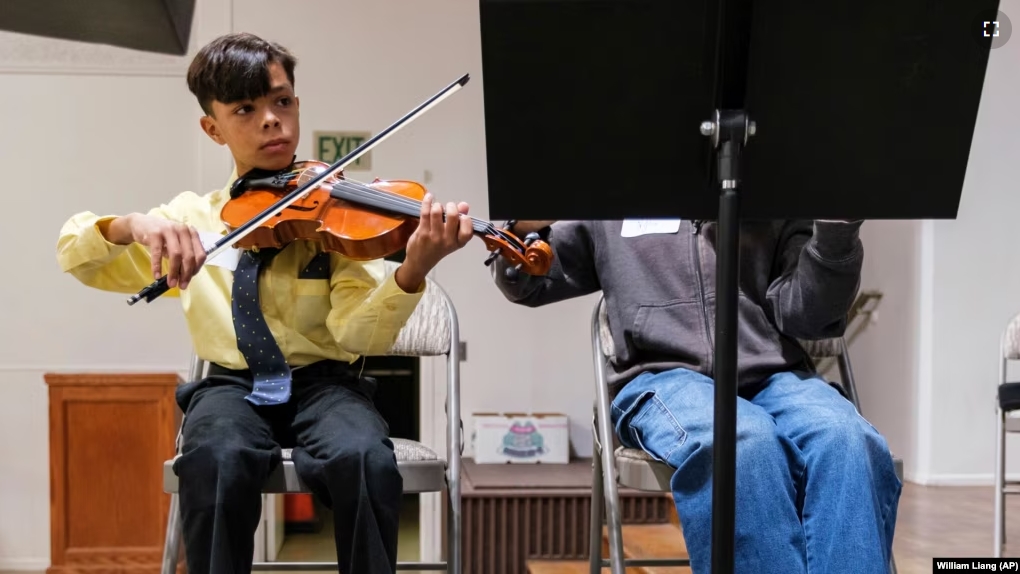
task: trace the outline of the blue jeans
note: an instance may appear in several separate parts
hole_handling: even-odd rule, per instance
[[[735,572],[798,574],[805,573],[888,573],[899,497],[902,489],[886,441],[837,390],[820,378],[808,373],[778,373],[759,387],[739,392],[737,416],[735,536]],[[711,568],[714,382],[709,378],[683,368],[656,374],[644,373],[625,385],[613,401],[610,419],[623,446],[641,449],[676,469],[670,484],[694,573],[709,573]]]

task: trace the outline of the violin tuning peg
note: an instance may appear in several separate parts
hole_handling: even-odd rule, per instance
[[[524,242],[526,246],[530,246],[534,242],[540,239],[540,235],[536,232],[529,232],[525,237]]]
[[[496,260],[499,255],[499,251],[497,250],[491,252],[484,262],[484,266],[490,266],[492,262]]]
[[[514,267],[506,269],[505,274],[506,277],[509,282],[514,283],[518,282],[520,270],[523,265],[519,264]]]

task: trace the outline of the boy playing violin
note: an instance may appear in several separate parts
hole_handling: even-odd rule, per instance
[[[86,285],[113,292],[135,293],[166,273],[171,295],[179,295],[197,355],[210,363],[209,377],[180,386],[176,399],[184,414],[181,453],[174,467],[180,481],[180,503],[188,570],[194,574],[251,571],[254,537],[261,512],[261,488],[281,459],[281,448],[293,447],[295,469],[312,491],[334,511],[336,547],[340,573],[387,573],[395,571],[402,483],[387,425],[373,405],[374,380],[360,377],[356,362],[362,356],[386,353],[420,300],[427,275],[441,259],[464,246],[472,237],[471,219],[450,217],[444,222],[442,205],[425,196],[418,228],[407,243],[405,262],[391,275],[382,260],[361,263],[324,250],[315,242],[297,241],[278,251],[265,249],[205,261],[204,238],[218,239],[226,230],[219,214],[237,177],[253,169],[280,170],[291,165],[299,138],[299,100],[295,94],[294,57],[280,45],[243,33],[220,37],[201,49],[189,68],[187,80],[204,113],[199,124],[208,137],[230,149],[236,167],[225,187],[202,196],[187,191],[146,213],[102,217],[88,211],[71,217],[61,229],[57,250],[60,267]],[[445,212],[467,214],[468,205],[449,203]]]

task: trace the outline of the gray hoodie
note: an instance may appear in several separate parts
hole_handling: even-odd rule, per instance
[[[546,277],[535,277],[520,273],[516,283],[506,279],[507,262],[500,257],[492,266],[495,283],[509,300],[532,308],[602,290],[605,298],[616,357],[608,372],[612,392],[645,370],[655,372],[682,367],[713,377],[715,312],[715,266],[716,224],[683,220],[676,231],[623,238],[623,221],[559,221],[541,235],[554,248],[554,263]],[[774,373],[795,369],[814,369],[810,359],[795,339],[814,340],[843,335],[848,313],[859,289],[864,250],[858,234],[862,222],[807,221],[743,222],[740,237],[738,336],[738,385],[759,383]]]

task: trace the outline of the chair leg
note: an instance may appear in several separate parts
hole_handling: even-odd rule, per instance
[[[448,494],[448,514],[447,545],[447,572],[451,574],[462,574],[462,553],[461,502],[460,481],[459,476],[451,477]]]
[[[615,473],[615,455],[611,449],[603,449],[603,481],[605,492],[607,523],[609,538],[610,561],[612,574],[625,574],[624,563],[624,553],[622,537],[622,514],[620,509],[618,491]],[[607,466],[607,457],[613,466]]]
[[[181,529],[180,530],[179,499],[177,493],[172,493],[171,497],[166,530],[161,574],[175,574],[177,566],[180,549]]]
[[[598,416],[597,421],[599,442],[602,446],[601,451],[602,479],[609,539],[609,557],[612,574],[625,574],[624,565],[624,557],[621,526],[622,518],[619,505],[615,459],[615,454],[613,450],[613,431],[607,416]],[[604,387],[599,387],[600,413],[609,413],[608,395]]]
[[[614,454],[610,447],[602,451],[602,473],[606,520],[609,542],[609,560],[612,574],[625,574],[624,563],[624,554],[622,538],[622,515],[619,504],[618,487],[616,482]]]
[[[1004,482],[1005,478],[1005,412],[998,406],[996,412],[996,453],[995,486],[994,533],[994,544],[993,555],[996,559],[1001,557],[1004,542],[1005,528],[1004,514],[1005,502]]]
[[[590,521],[590,574],[600,574],[602,561],[602,542],[603,538],[602,531],[604,503],[603,472],[602,459],[598,447],[596,447],[592,462],[593,469],[592,476],[592,487]]]

